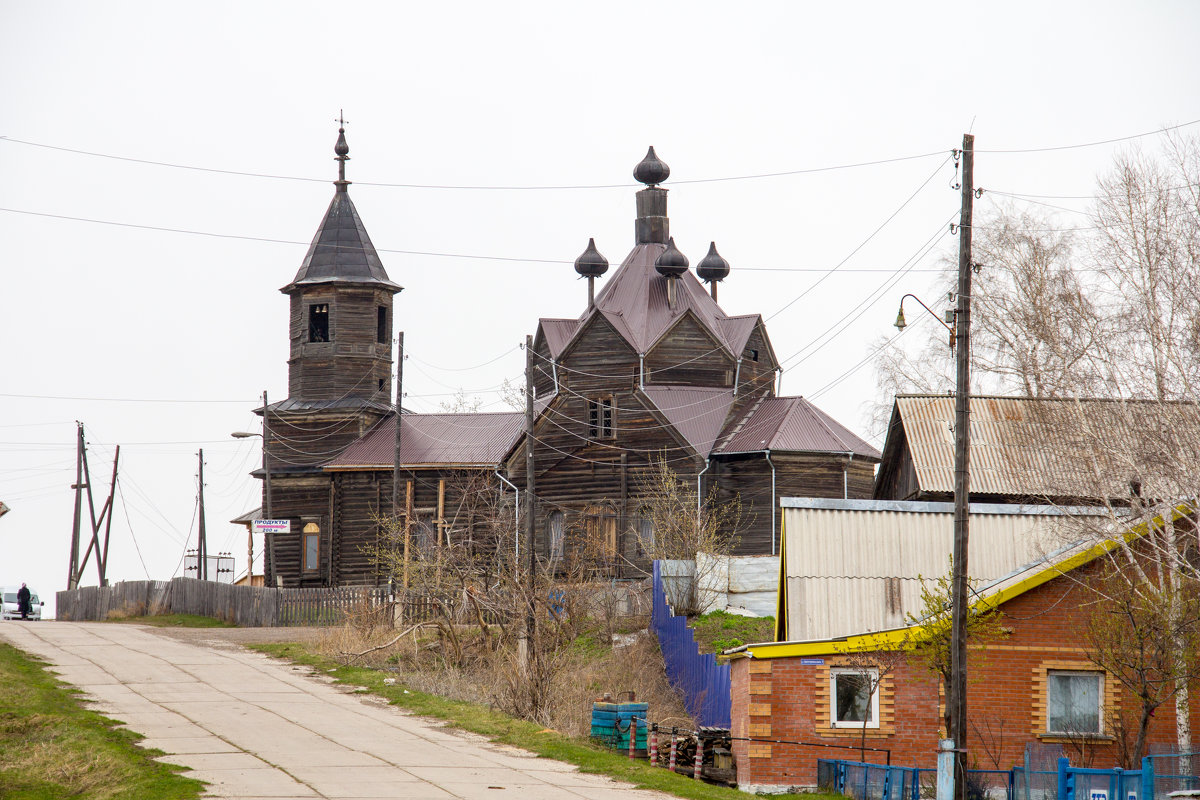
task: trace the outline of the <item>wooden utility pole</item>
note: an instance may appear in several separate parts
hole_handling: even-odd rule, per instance
[[[208,580],[206,531],[205,518],[204,489],[204,469],[203,448],[198,451],[199,464],[198,483],[199,487],[198,502],[198,566],[197,577],[202,580]]]
[[[972,264],[973,145],[974,135],[964,133],[962,155],[961,205],[959,228],[958,301],[955,326],[956,342],[955,465],[952,598],[951,685],[947,700],[951,729],[948,733],[955,745],[954,792],[955,800],[966,800],[967,675],[966,619],[968,608],[969,482],[970,431],[969,414],[970,323]]]
[[[534,597],[535,593],[537,560],[534,545],[535,517],[534,407],[534,389],[533,384],[534,366],[533,337],[527,335],[525,342],[526,359],[525,382],[526,405],[525,412],[525,445],[526,479],[525,539],[528,562],[526,578],[528,590],[528,606],[526,622],[526,654],[527,663],[532,663],[534,653],[533,640],[536,622]]]
[[[84,436],[82,423],[77,421],[77,457],[76,480],[72,487],[75,491],[75,503],[67,587],[68,591],[78,587],[79,577],[79,549],[80,541],[83,491],[85,487],[82,475],[84,456]]]
[[[87,459],[83,425],[77,422],[77,476],[72,488],[76,489],[75,515],[73,526],[68,581],[68,589],[78,588],[83,573],[94,549],[96,553],[99,585],[107,585],[106,570],[119,460],[120,446],[115,447],[113,467],[109,494],[98,516],[96,515],[90,477],[90,471]],[[86,491],[91,532],[87,548],[81,559],[79,551],[81,545],[83,497]],[[101,524],[105,527],[103,542],[100,537]]]
[[[403,384],[404,334],[402,330],[398,335],[396,371],[395,429],[391,503],[391,515],[393,526],[400,518],[399,495],[401,473],[402,411]],[[403,585],[406,590],[409,585],[410,539],[410,530],[412,506],[412,487],[410,481],[406,489],[405,511],[403,521]]]

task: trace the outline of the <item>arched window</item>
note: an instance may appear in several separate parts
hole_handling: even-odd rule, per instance
[[[650,555],[654,555],[656,549],[655,534],[651,512],[648,507],[643,507],[639,509],[636,521],[637,526],[636,530],[638,538],[639,547],[642,553]]]
[[[547,534],[548,554],[551,565],[561,561],[563,556],[564,526],[564,516],[562,512],[555,510],[549,516],[547,522]]]
[[[310,522],[304,525],[303,530],[303,570],[308,571],[315,571],[319,569],[320,563],[320,527],[315,523]]]

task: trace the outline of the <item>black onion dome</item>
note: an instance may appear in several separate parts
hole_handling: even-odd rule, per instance
[[[574,266],[577,273],[585,277],[600,277],[609,269],[609,261],[600,254],[595,245],[594,238],[590,238],[587,248],[574,262]]]
[[[335,154],[340,157],[348,156],[349,149],[344,132],[344,128],[340,127],[338,139],[335,145]]]
[[[649,186],[654,186],[666,181],[670,174],[670,169],[668,165],[657,157],[653,146],[650,146],[646,155],[636,166],[633,173],[635,179]]]
[[[711,242],[709,251],[697,266],[697,274],[705,282],[721,281],[730,273],[730,266],[727,260],[720,256],[715,246],[715,242]]]
[[[688,258],[677,249],[672,236],[665,251],[658,256],[655,262],[655,269],[661,275],[669,277],[677,277],[686,272],[689,265]]]

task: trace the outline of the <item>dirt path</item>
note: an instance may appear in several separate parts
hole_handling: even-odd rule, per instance
[[[491,744],[478,737],[448,730],[435,722],[406,714],[377,699],[343,690],[303,669],[238,647],[239,643],[298,639],[298,629],[283,629],[286,635],[263,629],[167,629],[99,623],[44,622],[35,624],[0,623],[0,636],[21,649],[48,660],[64,680],[83,689],[96,702],[98,710],[148,737],[143,743],[169,753],[163,759],[190,767],[189,775],[210,783],[209,796],[243,798],[450,798],[510,800],[618,800],[667,800],[664,794],[637,790],[603,777],[579,774],[573,766],[535,757],[521,750]]]

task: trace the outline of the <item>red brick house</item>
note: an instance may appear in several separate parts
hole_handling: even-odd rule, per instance
[[[1002,641],[971,650],[968,660],[969,761],[981,768],[1008,768],[1020,762],[1027,742],[1061,743],[1074,764],[1109,766],[1119,763],[1118,732],[1112,729],[1112,713],[1131,703],[1119,681],[1087,660],[1082,644],[1087,584],[1098,576],[1100,549],[1092,548],[1051,565],[1036,563],[981,590],[982,601],[1000,609],[1006,634]],[[933,767],[937,740],[943,737],[941,682],[910,654],[894,654],[916,628],[815,641],[750,644],[731,653],[733,736],[857,746],[863,733],[861,717],[868,716],[865,746],[888,750],[893,765]],[[792,786],[815,786],[817,758],[859,759],[858,750],[831,750],[810,746],[734,741],[739,787],[750,790],[777,790]],[[1171,750],[1175,740],[1174,703],[1160,705],[1151,723],[1149,743],[1152,749]],[[854,682],[865,662],[895,665],[868,699]],[[1200,711],[1193,702],[1191,728],[1200,730]],[[882,762],[884,753],[867,751],[864,760]],[[859,664],[847,670],[852,653]]]

